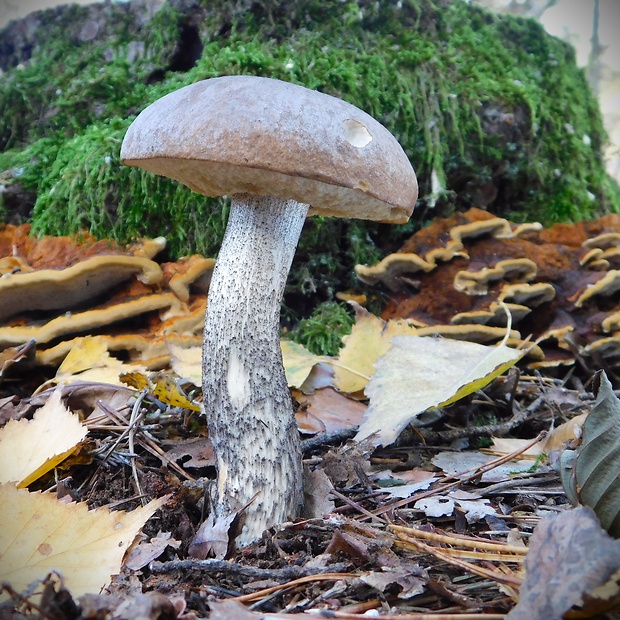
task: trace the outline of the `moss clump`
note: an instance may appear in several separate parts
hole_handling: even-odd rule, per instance
[[[312,352],[318,355],[337,355],[342,343],[342,337],[350,333],[354,320],[351,314],[345,305],[337,302],[324,302],[315,308],[310,317],[301,320],[293,331],[286,334],[290,339],[305,346]]]
[[[310,306],[333,297],[334,290],[353,283],[352,268],[356,262],[368,262],[393,249],[421,222],[457,209],[480,205],[517,220],[535,219],[549,223],[590,217],[620,208],[618,187],[605,172],[601,152],[606,139],[598,107],[568,45],[550,36],[534,21],[495,15],[461,1],[423,0],[342,2],[338,0],[238,1],[165,2],[154,16],[139,17],[124,4],[101,5],[109,18],[107,30],[97,39],[81,42],[79,28],[94,8],[77,7],[40,13],[45,35],[38,37],[29,59],[20,67],[9,68],[0,78],[0,170],[10,170],[8,182],[17,182],[37,193],[32,217],[35,232],[66,233],[83,229],[123,241],[135,236],[166,235],[172,256],[198,251],[211,256],[218,251],[226,217],[226,201],[205,199],[169,181],[120,165],[118,155],[124,131],[137,112],[164,94],[196,80],[227,74],[256,74],[283,79],[340,97],[373,114],[396,135],[417,170],[422,196],[411,224],[398,227],[315,219],[306,224],[291,278],[297,305],[311,297]]]

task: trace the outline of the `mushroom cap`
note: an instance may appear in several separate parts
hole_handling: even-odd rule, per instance
[[[392,134],[372,117],[350,104],[325,94],[275,79],[251,76],[227,76],[200,81],[170,93],[152,104],[139,114],[126,133],[121,150],[121,160],[127,165],[136,166],[179,181],[200,194],[215,196],[248,193],[295,200],[310,205],[310,214],[366,219],[394,223],[405,223],[409,218],[417,201],[418,189],[415,173],[404,151]]]

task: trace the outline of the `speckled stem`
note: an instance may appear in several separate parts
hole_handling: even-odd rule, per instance
[[[217,523],[249,505],[243,516],[243,527],[236,546],[244,546],[259,538],[265,529],[299,515],[302,499],[302,468],[300,442],[282,361],[279,336],[281,302],[286,281],[309,205],[267,197],[240,195],[234,197],[227,228],[210,286],[205,328],[203,359],[203,384],[204,406],[218,474],[213,506]]]

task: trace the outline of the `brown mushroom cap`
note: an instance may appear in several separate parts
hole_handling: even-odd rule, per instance
[[[138,116],[127,132],[121,150],[121,161],[178,180],[200,194],[215,196],[248,193],[295,200],[310,205],[310,214],[366,219],[395,223],[406,223],[414,207],[418,193],[416,176],[404,151],[390,132],[370,116],[352,105],[331,96],[278,80],[252,76],[228,76],[200,81],[173,92],[153,103]]]

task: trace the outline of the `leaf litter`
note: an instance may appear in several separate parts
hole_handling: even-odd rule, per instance
[[[573,515],[559,480],[558,456],[565,444],[578,449],[584,418],[596,402],[587,374],[571,372],[563,378],[527,370],[517,350],[415,335],[418,325],[407,320],[382,320],[357,307],[357,321],[338,358],[319,356],[285,340],[282,349],[304,443],[309,512],[301,519],[273,529],[256,544],[219,559],[194,560],[187,551],[206,513],[205,489],[214,473],[204,421],[199,415],[200,348],[175,328],[156,361],[114,353],[112,339],[84,342],[52,378],[60,386],[45,390],[45,373],[27,396],[15,397],[10,391],[21,364],[32,364],[32,345],[5,351],[7,378],[3,380],[2,420],[21,420],[24,435],[11,440],[13,458],[36,464],[19,445],[32,446],[40,432],[33,425],[46,402],[57,402],[56,427],[64,430],[63,415],[68,415],[88,432],[69,449],[52,439],[41,454],[45,465],[23,490],[6,483],[0,488],[11,501],[2,503],[1,524],[9,523],[20,504],[13,495],[52,502],[55,510],[35,509],[50,514],[67,509],[56,522],[60,539],[71,538],[73,518],[86,522],[88,513],[119,521],[124,513],[137,519],[116,549],[113,563],[95,546],[93,569],[76,556],[84,582],[75,582],[66,567],[57,578],[50,564],[23,561],[21,551],[9,563],[37,569],[17,579],[12,572],[3,588],[14,610],[33,611],[27,589],[32,580],[38,580],[45,612],[63,596],[74,597],[82,618],[113,614],[119,617],[156,617],[165,609],[178,618],[228,618],[297,617],[321,610],[332,617],[353,618],[369,613],[388,618],[422,618],[421,614],[457,614],[461,618],[499,618],[525,604],[529,618],[545,617],[529,583],[541,580],[535,564],[524,572],[524,560],[535,547],[538,525]],[[584,599],[614,603],[614,562],[610,562],[605,583],[588,580],[599,569],[583,563],[577,573]],[[430,348],[422,366],[441,360],[432,377],[417,374],[403,359],[412,342]],[[53,532],[27,536],[36,547],[35,559],[58,548]],[[376,430],[353,441],[358,427],[374,417]],[[418,402],[420,383],[432,384],[425,402]],[[93,538],[105,539],[105,526],[90,526]],[[461,375],[444,368],[465,358]],[[382,364],[389,387],[377,389]],[[569,548],[555,563],[573,563]],[[449,352],[434,356],[432,345],[438,342]],[[123,567],[119,562],[132,542],[134,546]],[[103,596],[93,598],[115,573]],[[133,372],[129,386],[119,375]],[[19,542],[17,532],[4,535]],[[0,566],[9,562],[3,551]],[[470,358],[472,349],[483,353]]]

